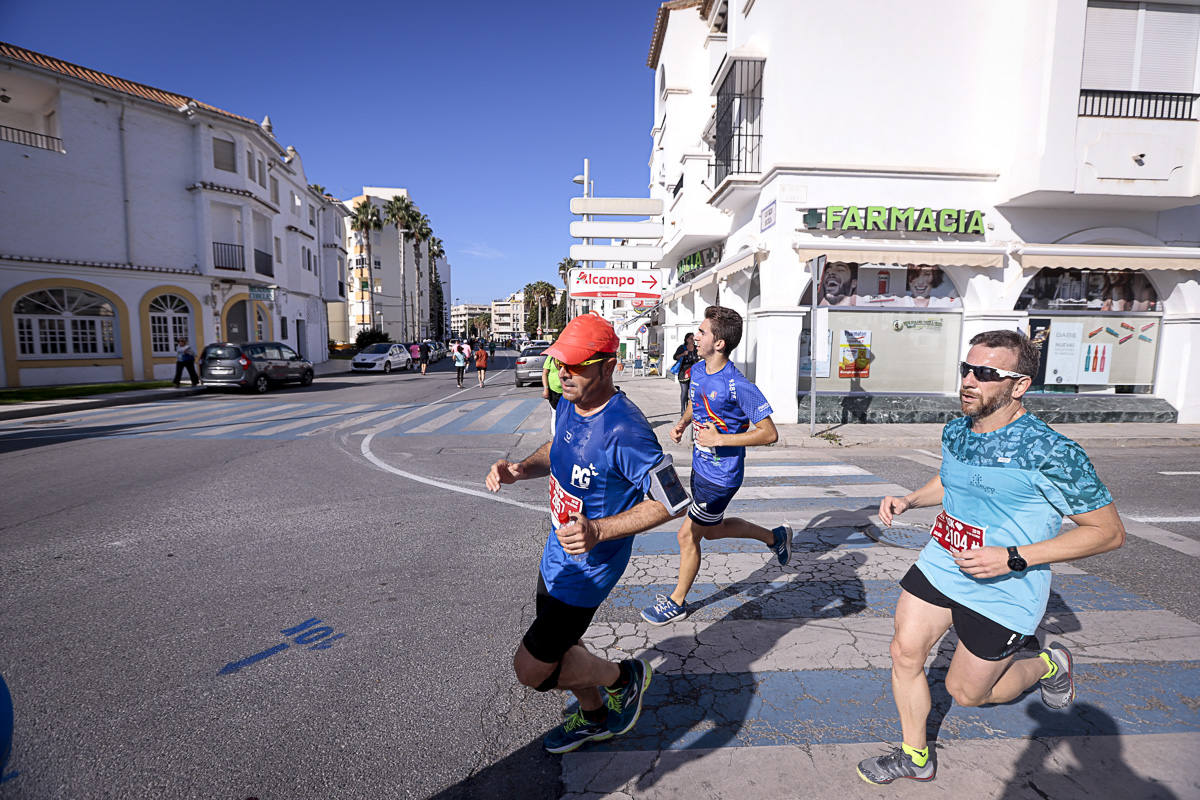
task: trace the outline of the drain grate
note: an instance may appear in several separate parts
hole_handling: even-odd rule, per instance
[[[918,550],[924,548],[930,538],[929,527],[918,524],[906,523],[893,523],[891,527],[883,528],[870,527],[863,531],[870,537],[883,544],[909,549]]]

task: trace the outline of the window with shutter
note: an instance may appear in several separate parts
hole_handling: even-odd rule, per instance
[[[1164,5],[1144,3],[1140,56],[1135,88],[1142,91],[1191,93],[1195,91],[1197,50],[1200,39],[1200,8],[1192,6]]]

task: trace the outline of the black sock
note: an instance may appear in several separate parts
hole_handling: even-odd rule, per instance
[[[627,662],[622,661],[617,665],[619,666],[620,674],[616,682],[608,687],[611,690],[616,691],[625,688],[630,682],[632,678],[632,672]]]
[[[581,709],[583,715],[586,720],[595,724],[602,724],[606,722],[608,713],[607,707],[603,705],[601,707],[591,710],[585,710]]]

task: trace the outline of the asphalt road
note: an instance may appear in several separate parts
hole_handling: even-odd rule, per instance
[[[17,726],[9,779],[0,784],[0,798],[168,797],[225,798],[436,797],[552,798],[561,795],[561,761],[542,752],[540,737],[561,718],[561,700],[519,688],[511,675],[511,654],[531,616],[536,566],[546,532],[541,481],[504,488],[505,503],[476,495],[489,463],[502,456],[524,457],[546,438],[539,425],[550,414],[537,389],[513,387],[510,355],[501,355],[486,388],[457,390],[449,360],[436,364],[429,375],[334,375],[258,398],[231,393],[0,425],[0,586],[0,668],[15,698]],[[1200,476],[1160,474],[1196,471],[1195,448],[1111,449],[1090,454],[1124,514],[1154,517],[1200,517]],[[1124,548],[1080,565],[1198,623],[1197,559],[1132,536]],[[835,456],[889,482],[914,488],[935,475],[936,457],[916,451],[846,448]],[[1196,523],[1154,523],[1195,539]]]
[[[220,428],[222,404],[246,403],[246,396],[222,393],[169,404],[174,421],[154,427],[134,421],[138,408],[112,410],[110,422],[65,425],[8,423],[0,433],[0,480],[6,488],[0,523],[0,667],[17,707],[14,752],[0,798],[168,797],[283,798],[479,796],[557,797],[558,762],[540,751],[540,736],[561,717],[557,700],[514,688],[510,660],[532,598],[544,532],[543,513],[451,492],[382,471],[364,458],[356,426],[292,439],[200,435]],[[268,395],[255,422],[280,418],[297,402],[419,406],[456,394],[451,362],[442,360],[428,375],[337,375]],[[478,487],[490,462],[518,444],[521,436],[466,435],[377,439],[377,457],[425,476]],[[513,388],[511,371],[496,370],[474,397],[540,398],[540,390]],[[236,662],[280,648],[240,669]]]

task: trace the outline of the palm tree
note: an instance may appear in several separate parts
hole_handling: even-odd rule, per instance
[[[443,310],[444,299],[436,262],[446,256],[442,240],[435,236],[431,236],[426,247],[426,255],[429,265],[429,272],[431,280],[430,297],[430,320],[431,328],[436,332],[435,337],[439,340],[443,338],[444,325]]]
[[[408,236],[413,240],[414,262],[416,267],[417,283],[417,294],[415,307],[414,320],[416,320],[420,310],[420,300],[424,292],[425,286],[422,280],[421,269],[420,244],[429,240],[433,234],[428,217],[413,205],[413,214],[410,218],[409,232]]]
[[[476,336],[483,337],[489,331],[491,320],[491,313],[484,313],[472,318],[470,324],[474,331]]]
[[[557,267],[559,276],[562,281],[565,288],[569,289],[569,271],[577,266],[577,262],[569,256],[560,260]],[[568,298],[563,299],[564,305],[569,303]],[[566,315],[564,314],[564,320]]]
[[[384,218],[387,224],[395,226],[398,232],[401,273],[401,299],[404,316],[403,330],[405,340],[411,340],[409,328],[409,318],[407,301],[406,271],[404,267],[404,242],[415,208],[410,198],[397,195],[384,203]]]
[[[374,281],[371,275],[371,270],[373,263],[371,249],[370,234],[372,230],[381,230],[383,225],[379,210],[369,199],[365,198],[354,205],[350,221],[350,226],[352,230],[361,234],[366,256],[365,275],[367,280],[370,302],[370,312],[367,328],[374,327],[375,320],[374,307]]]

